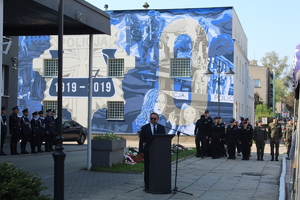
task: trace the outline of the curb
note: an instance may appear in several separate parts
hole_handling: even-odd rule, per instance
[[[279,198],[277,199],[281,200],[285,200],[286,191],[285,190],[285,183],[286,167],[286,159],[285,155],[282,159],[282,170],[280,178],[279,193]]]

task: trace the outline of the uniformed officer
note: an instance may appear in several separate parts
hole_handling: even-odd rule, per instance
[[[274,146],[275,148],[275,161],[280,161],[278,160],[279,152],[279,144],[282,137],[282,131],[281,126],[278,122],[278,120],[276,116],[273,117],[273,122],[269,124],[268,131],[268,137],[270,142],[271,152],[271,161],[274,161]]]
[[[31,121],[31,153],[36,153],[39,151],[36,151],[36,147],[37,147],[40,141],[39,140],[40,136],[39,138],[40,132],[40,124],[39,117],[37,112],[33,112],[32,115],[33,117]]]
[[[53,119],[52,112],[54,112],[50,109],[49,109],[45,112],[47,112],[47,116],[45,118],[45,125],[46,137],[45,146],[46,152],[54,151],[53,150],[52,146],[53,144],[54,136],[56,131],[54,117]]]
[[[27,140],[28,142],[30,139],[30,131],[31,133],[30,126],[30,121],[28,117],[28,109],[26,108],[21,112],[23,112],[23,116],[22,116],[20,121],[21,127],[21,145],[20,143],[21,149],[21,154],[28,154],[30,153],[26,151]]]
[[[211,126],[213,123],[213,119],[209,116],[210,114],[209,110],[206,109],[204,114],[205,116],[204,122],[205,128],[205,132],[208,136],[209,135],[211,130]],[[210,154],[209,149],[210,151],[209,145],[209,141],[207,138],[206,143],[206,149],[205,149],[206,151],[204,156],[208,156]]]
[[[221,138],[220,142],[219,157],[223,157],[223,156],[227,157],[226,149],[225,145],[226,147],[225,135],[225,131],[226,123],[224,122],[222,122],[222,117],[220,116],[218,116],[218,123],[219,123],[221,127],[220,132],[220,140]]]
[[[211,143],[212,155],[212,159],[217,159],[219,158],[220,146],[221,136],[222,128],[220,124],[218,122],[218,117],[214,117],[214,122],[211,127],[211,130],[209,138],[210,138]]]
[[[205,154],[206,154],[206,150],[207,146],[206,147],[208,136],[208,132],[206,132],[205,120],[205,116],[203,115],[201,115],[200,119],[197,120],[194,131],[196,147],[197,153],[196,152],[196,157],[199,157],[204,158]],[[201,146],[200,144],[201,142]]]
[[[265,144],[267,140],[267,134],[266,127],[265,129],[262,125],[262,119],[258,120],[258,124],[254,129],[254,131],[253,138],[256,145],[257,151],[257,159],[259,162],[259,160],[263,161],[264,152]]]
[[[246,117],[243,122],[243,126],[241,128],[240,135],[240,139],[239,139],[241,144],[242,154],[243,157],[242,160],[249,160],[250,151],[250,147],[252,142],[253,132],[253,128],[251,124],[250,124],[248,119]]]
[[[237,156],[241,156],[241,144],[239,140],[240,138],[241,126],[239,121],[235,121],[235,124],[238,128],[238,134],[236,146],[237,152]]]
[[[45,142],[45,125],[44,114],[43,110],[42,110],[38,112],[39,116],[40,128],[40,143],[38,145],[38,150],[42,152],[41,147],[42,143]],[[46,152],[46,149],[45,150]]]
[[[288,124],[285,126],[284,131],[284,140],[287,150],[287,157],[289,157],[289,154],[291,146],[293,131],[293,127],[292,118],[289,118],[288,120]]]
[[[228,151],[229,156],[228,159],[236,159],[235,154],[235,147],[237,142],[238,134],[238,128],[235,124],[235,120],[233,117],[230,121],[230,126],[229,124],[226,130],[225,137],[227,145]]]
[[[4,105],[1,109],[1,147],[0,156],[5,156],[8,154],[4,153],[3,148],[4,145],[7,132],[7,125],[6,112],[6,108]]]
[[[18,116],[19,110],[18,106],[16,106],[12,108],[13,112],[9,117],[9,128],[11,136],[10,147],[11,151],[11,155],[19,155],[21,154],[17,152],[17,143],[19,142],[20,138],[20,118]]]

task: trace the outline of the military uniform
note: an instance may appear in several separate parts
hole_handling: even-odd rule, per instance
[[[220,124],[221,128],[220,137],[220,146],[219,153],[219,157],[227,156],[226,151],[225,144],[226,146],[225,135],[225,125],[222,121]],[[222,117],[218,118],[221,119],[221,118]]]
[[[223,128],[222,128],[221,124],[217,123],[215,123],[211,125],[211,130],[210,135],[209,137],[211,141],[212,157],[214,159],[215,159],[219,158],[220,146],[220,141],[223,136],[222,133]]]
[[[278,161],[279,151],[279,142],[282,137],[282,132],[281,125],[278,123],[274,124],[273,122],[269,124],[268,133],[268,137],[270,140],[271,154],[272,158],[271,161],[274,161],[274,146],[275,148],[275,156],[276,156],[275,160]]]
[[[7,155],[7,154],[3,152],[3,147],[4,145],[7,132],[7,121],[6,116],[5,114],[1,114],[1,144],[0,155],[3,156]],[[0,109],[5,111],[6,109],[7,108],[3,107]]]
[[[205,133],[209,136],[209,135],[211,131],[211,125],[213,124],[213,120],[212,118],[208,116],[209,117],[205,117],[204,120],[204,129]],[[206,147],[205,151],[206,151],[204,156],[209,156],[209,154],[211,154],[209,146],[209,139],[206,139]],[[206,109],[205,113],[209,113],[208,109],[207,111]]]
[[[36,148],[40,143],[40,124],[39,117],[37,117],[37,112],[34,112],[32,115],[34,116],[32,120],[31,121],[31,153],[37,153]]]
[[[254,133],[253,138],[256,144],[257,152],[257,160],[262,160],[263,162],[264,151],[265,143],[267,139],[267,133],[266,129],[262,126],[259,126],[259,125],[254,128]]]
[[[14,155],[18,155],[21,154],[17,152],[17,143],[19,142],[20,138],[20,127],[21,129],[20,123],[20,119],[16,113],[12,113],[9,117],[9,128],[11,136],[11,140],[10,144],[11,154]],[[17,109],[20,110],[16,107],[14,107],[13,110]]]
[[[233,159],[237,158],[235,156],[235,148],[238,136],[238,127],[236,125],[230,126],[232,125],[228,125],[226,130],[225,137],[228,149],[228,153],[229,155],[228,159]]]
[[[38,145],[38,150],[42,152],[41,147],[41,146],[43,142],[44,140],[45,142],[45,134],[46,136],[45,127],[45,119],[41,116],[43,115],[43,111],[39,111],[38,113],[40,116],[39,115],[40,130],[40,143],[36,145]],[[45,150],[46,152],[46,149]]]
[[[252,141],[253,133],[253,129],[252,125],[248,124],[245,128],[244,124],[241,128],[240,135],[239,141],[240,139],[242,151],[242,156],[243,156],[242,160],[249,160],[250,150],[251,143]]]
[[[285,143],[285,144],[287,148],[287,154],[289,157],[289,154],[291,146],[292,141],[293,129],[293,125],[287,124],[284,130],[284,139],[286,140]]]
[[[30,121],[27,115],[23,115],[21,118],[20,122],[21,126],[21,145],[20,143],[21,149],[21,153],[24,154],[28,154],[28,152],[26,150],[27,141],[30,140],[30,131],[31,133],[30,126]],[[28,109],[25,109],[21,112],[25,113],[28,113]]]
[[[205,116],[203,115],[201,115],[201,117],[196,123],[194,133],[196,137],[195,139],[196,147],[197,152],[196,157],[201,157],[203,158],[206,154],[207,150],[207,144],[208,132],[206,131],[205,120]],[[200,145],[201,142],[201,147]]]
[[[45,142],[45,148],[47,152],[52,151],[53,151],[53,143],[56,132],[55,123],[54,117],[51,115],[47,114],[47,116],[45,118],[45,129],[46,133]],[[47,113],[52,112],[51,110],[47,110]]]

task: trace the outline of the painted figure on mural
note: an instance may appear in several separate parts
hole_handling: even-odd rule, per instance
[[[31,95],[30,89],[30,85],[25,83],[24,82],[23,78],[19,76],[18,79],[18,102],[19,100],[18,104],[20,105],[21,109],[28,107],[28,103],[30,100],[30,93]]]
[[[198,67],[196,71],[194,72],[192,80],[193,85],[194,93],[198,93],[205,94],[206,92],[207,82],[207,78],[204,73],[205,69],[206,71],[205,64],[198,64],[197,67]]]
[[[191,38],[188,35],[184,34],[180,34],[176,39],[174,43],[174,58],[191,58],[192,48],[192,42]]]
[[[127,55],[131,55],[131,47],[135,45],[137,45],[140,58],[141,59],[143,55],[142,49],[143,43],[143,38],[144,30],[142,25],[142,21],[139,19],[137,15],[134,15],[126,14],[125,18],[126,24],[126,44],[127,42],[126,49]]]
[[[143,42],[143,56],[141,62],[142,63],[150,63],[151,61],[151,56],[156,65],[157,63],[158,65],[159,55],[159,47],[160,35],[164,27],[165,21],[166,20],[160,17],[160,13],[157,11],[152,10],[148,12],[148,14],[149,18],[147,22],[146,32],[146,36]]]
[[[185,103],[181,106],[179,121],[179,125],[176,129],[176,120],[175,113],[174,111],[170,113],[169,119],[172,125],[172,130],[168,133],[171,134],[176,134],[175,130],[176,131],[178,131],[182,133],[190,135],[194,135],[195,126],[195,122],[199,119],[199,112],[193,107]]]
[[[167,34],[165,33],[163,33],[161,34],[160,49],[163,49],[164,51],[164,55],[165,57],[160,61],[169,61],[170,59],[170,49],[168,45],[169,38]]]
[[[154,112],[158,114],[159,115],[159,119],[158,123],[164,126],[170,127],[169,123],[164,115],[167,104],[167,98],[165,94],[157,89],[153,88],[155,89],[150,89],[146,94],[144,98],[143,104],[141,110],[141,112],[133,122],[132,125],[133,134],[140,130],[141,127],[146,124],[150,122],[150,117],[149,119],[150,114]]]

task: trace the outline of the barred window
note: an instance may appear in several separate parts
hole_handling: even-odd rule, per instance
[[[44,59],[44,76],[55,77],[58,75],[58,59]]]
[[[107,102],[107,119],[114,120],[124,120],[124,102],[120,101],[109,101],[111,102]]]
[[[45,112],[50,109],[57,111],[56,112],[56,114],[58,114],[57,109],[57,101],[43,101],[43,108],[44,112]]]
[[[110,59],[112,58],[108,59],[108,76],[113,77],[123,77],[124,75],[124,59]]]
[[[172,58],[171,61],[170,72],[170,76],[173,77],[191,77],[191,63],[190,58]]]

